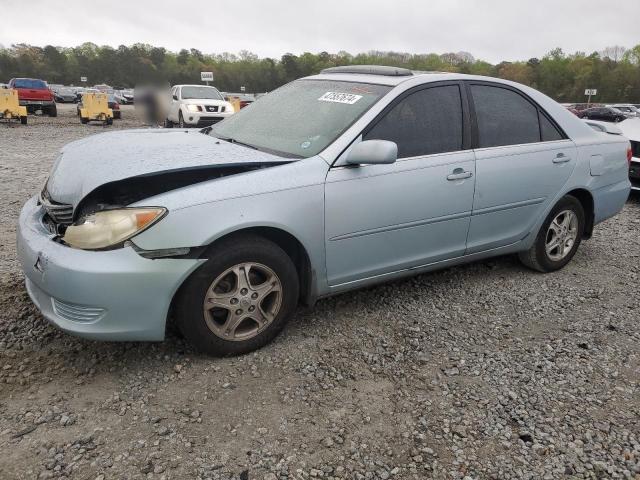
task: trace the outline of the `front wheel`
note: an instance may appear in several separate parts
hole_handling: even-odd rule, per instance
[[[186,338],[201,351],[216,356],[224,356],[244,354],[260,348],[270,342],[280,331],[295,311],[298,299],[299,287],[297,271],[289,256],[277,244],[257,236],[234,237],[215,246],[208,261],[190,276],[181,289],[176,301],[176,318],[179,329]]]
[[[27,125],[27,116],[21,116],[20,119],[21,124],[23,125]]]
[[[182,129],[186,128],[186,123],[185,125],[184,118],[182,112],[179,112],[179,127]]]
[[[546,273],[561,269],[573,258],[580,244],[584,233],[585,223],[585,217],[584,210],[580,202],[574,197],[566,194],[553,208],[542,225],[534,243],[528,251],[519,253],[520,260],[528,267]]]
[[[57,117],[57,107],[58,106],[54,105],[50,107],[49,107],[47,112],[49,117]]]

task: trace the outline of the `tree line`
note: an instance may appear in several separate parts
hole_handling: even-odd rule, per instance
[[[114,47],[85,43],[77,47],[65,48],[48,45],[44,47],[21,44],[15,44],[7,48],[0,46],[0,81],[5,82],[14,77],[30,77],[41,78],[49,82],[70,85],[80,85],[80,77],[87,77],[87,85],[103,83],[124,88],[146,83],[200,83],[200,71],[213,71],[215,79],[214,83],[221,91],[238,92],[243,85],[247,92],[268,92],[285,83],[300,77],[317,73],[324,68],[343,65],[372,64],[388,65],[418,70],[456,72],[492,76],[516,81],[540,90],[560,102],[583,102],[585,88],[598,88],[598,94],[594,101],[640,103],[640,44],[628,50],[619,46],[608,47],[599,52],[566,54],[560,47],[539,58],[494,64],[475,59],[472,54],[465,52],[438,54],[413,54],[396,52],[374,51],[353,55],[347,52],[327,53],[284,54],[281,58],[261,58],[250,52],[206,54],[196,49],[172,51],[146,44]]]

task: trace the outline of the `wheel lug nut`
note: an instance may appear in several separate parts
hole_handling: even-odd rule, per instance
[[[234,305],[238,303],[238,299],[236,298],[232,298],[230,301],[230,303]]]
[[[257,299],[258,297],[258,293],[256,293],[254,292],[251,296],[252,299]]]
[[[237,309],[235,313],[237,315],[239,315],[243,313],[242,309]]]
[[[242,295],[246,295],[248,292],[249,291],[245,288],[242,288],[240,292]]]

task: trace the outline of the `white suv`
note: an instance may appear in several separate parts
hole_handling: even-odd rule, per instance
[[[171,88],[170,97],[170,101],[165,122],[165,127],[172,127],[176,123],[180,128],[193,127],[205,127],[216,123],[233,114],[234,108],[231,103],[225,101],[220,92],[214,87],[199,85],[177,85]]]

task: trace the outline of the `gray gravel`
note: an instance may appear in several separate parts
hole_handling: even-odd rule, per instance
[[[88,342],[60,333],[46,323],[29,302],[14,257],[14,225],[21,204],[42,185],[58,149],[67,142],[103,130],[99,126],[81,126],[68,107],[58,119],[36,118],[26,127],[0,125],[0,378],[0,478],[155,479],[341,479],[501,479],[614,478],[640,479],[640,344],[638,299],[640,266],[640,201],[633,197],[619,216],[598,227],[593,239],[583,244],[573,262],[561,272],[544,276],[524,269],[512,256],[454,268],[321,301],[313,310],[300,312],[275,343],[253,354],[233,359],[211,359],[196,353],[175,334],[162,343],[121,344]],[[138,125],[128,110],[112,129]]]

